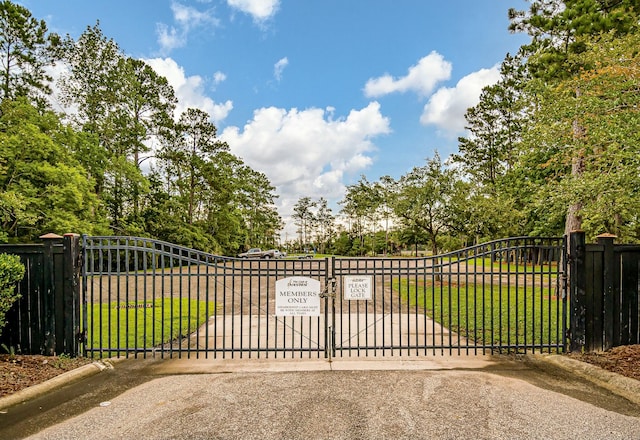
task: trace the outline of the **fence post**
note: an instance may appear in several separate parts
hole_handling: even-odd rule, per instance
[[[598,244],[604,246],[603,257],[603,311],[602,309],[604,335],[603,349],[606,350],[615,346],[614,335],[614,329],[619,329],[619,313],[616,313],[617,305],[615,300],[614,279],[615,262],[614,259],[614,240],[617,236],[610,234],[602,234],[597,237]],[[618,318],[616,323],[616,316]]]
[[[51,233],[38,237],[43,240],[44,249],[43,268],[43,302],[44,326],[43,330],[44,336],[44,343],[41,349],[44,354],[53,356],[56,352],[56,318],[55,314],[56,298],[55,285],[56,287],[54,246],[60,243],[61,236]]]
[[[75,234],[64,234],[64,259],[63,304],[63,310],[58,312],[63,322],[63,332],[62,351],[66,354],[73,356],[80,356],[79,344],[80,322],[81,315],[80,310],[80,279],[81,257],[79,235]]]
[[[571,231],[569,238],[569,275],[571,311],[570,316],[570,351],[582,351],[586,344],[586,314],[587,310],[586,297],[585,244],[585,233],[582,231]]]

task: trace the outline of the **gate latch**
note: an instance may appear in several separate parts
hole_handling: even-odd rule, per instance
[[[322,298],[330,298],[328,297],[335,298],[336,296],[336,278],[329,278],[324,290],[320,293],[319,297]]]

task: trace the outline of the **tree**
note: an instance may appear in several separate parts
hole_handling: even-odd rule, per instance
[[[443,165],[437,152],[432,159],[427,159],[426,165],[421,167],[414,167],[412,171],[401,177],[399,182],[397,195],[393,207],[394,213],[400,220],[405,230],[412,231],[411,237],[418,238],[423,232],[428,240],[432,253],[436,256],[439,252],[438,239],[439,235],[447,229],[452,224],[452,200],[455,194],[457,178],[456,171]]]
[[[342,212],[347,215],[350,221],[352,231],[359,239],[358,247],[361,255],[365,254],[368,250],[373,248],[373,246],[368,246],[365,239],[369,231],[373,234],[378,225],[378,218],[377,214],[382,202],[381,198],[382,196],[376,185],[368,181],[365,176],[361,176],[360,180],[355,184],[347,186],[347,190],[344,199],[340,202],[343,207]],[[366,229],[369,225],[370,230]]]
[[[176,101],[173,89],[165,78],[160,76],[148,65],[142,61],[128,57],[119,59],[118,63],[119,101],[114,109],[117,124],[120,128],[117,138],[120,145],[119,150],[131,161],[140,173],[140,164],[149,157],[141,156],[150,150],[147,143],[151,138],[165,135],[172,125],[172,116]],[[146,180],[138,177],[133,180],[138,183],[134,185],[132,194],[133,210],[132,217],[136,219],[139,212],[140,197],[146,186]]]
[[[321,197],[316,204],[317,208],[317,211],[315,215],[316,237],[320,253],[325,253],[330,244],[331,238],[335,235],[334,226],[335,217],[333,216],[331,208],[328,207],[328,203],[325,198]]]
[[[68,147],[79,141],[74,133],[63,126],[52,112],[41,113],[24,99],[15,101],[5,100],[0,109],[0,218],[3,233],[12,241],[28,242],[45,233],[51,232],[62,234],[67,232],[94,233],[104,232],[104,224],[101,217],[102,212],[98,199],[92,191],[93,183],[87,176],[86,170],[79,164]]]
[[[96,136],[103,151],[104,164],[102,168],[94,166],[87,167],[103,172],[94,176],[96,183],[96,191],[105,202],[113,229],[125,233],[140,231],[140,201],[149,188],[149,182],[139,166],[147,158],[142,155],[149,151],[148,143],[152,138],[169,135],[176,98],[166,79],[160,76],[149,66],[142,61],[123,56],[116,42],[103,36],[98,23],[94,26],[87,28],[77,41],[68,36],[59,49],[60,58],[68,64],[69,72],[60,79],[63,103],[76,106],[75,122],[82,131]]]
[[[522,135],[523,126],[527,115],[522,91],[526,78],[525,68],[520,57],[512,57],[508,53],[501,67],[501,78],[498,83],[484,88],[481,94],[479,103],[474,107],[468,109],[465,115],[469,137],[459,137],[459,153],[452,157],[453,161],[461,164],[463,170],[472,178],[473,182],[485,188],[491,193],[495,192],[497,183],[513,165],[516,158],[518,143]]]
[[[13,304],[20,296],[17,292],[16,286],[23,278],[25,271],[25,267],[20,261],[20,257],[16,255],[0,254],[0,335],[6,323],[5,315],[11,308]]]
[[[275,189],[269,181],[266,175],[242,164],[231,175],[236,177],[231,181],[233,187],[235,204],[239,209],[239,213],[247,230],[248,241],[244,243],[245,247],[275,247],[277,232],[281,230],[283,226],[282,220],[276,210],[274,201],[277,196],[274,193]]]
[[[580,64],[593,66],[561,82],[555,87],[546,89],[540,96],[540,108],[536,115],[527,143],[540,155],[534,162],[545,164],[546,182],[538,197],[541,204],[556,206],[567,204],[580,207],[575,214],[581,221],[582,228],[591,237],[603,232],[613,233],[628,240],[638,240],[637,230],[638,222],[637,208],[640,186],[639,169],[640,118],[637,111],[640,101],[637,91],[640,87],[640,58],[637,53],[640,35],[632,34],[620,37],[613,34],[586,42],[585,50],[575,57]],[[569,170],[576,155],[581,158],[581,173],[574,173]],[[574,124],[576,120],[580,120],[580,136],[576,136]],[[533,161],[521,165],[530,169]],[[574,94],[575,89],[582,92],[578,95]]]
[[[123,57],[117,44],[103,35],[98,23],[92,27],[88,27],[76,41],[68,35],[57,50],[58,57],[68,66],[68,71],[59,78],[62,103],[77,110],[70,113],[73,122],[78,129],[95,137],[101,150],[102,165],[90,166],[87,170],[94,170],[98,173],[92,176],[95,180],[95,192],[104,202],[110,217],[111,227],[119,231],[123,230],[125,195],[125,176],[138,179],[137,166],[131,166],[122,150],[123,143],[118,141],[118,135],[127,135],[118,128],[118,117],[115,112],[119,87],[118,68]]]
[[[516,32],[527,32],[532,38],[531,43],[523,47],[528,60],[529,69],[533,76],[548,82],[555,82],[568,78],[584,69],[589,69],[590,65],[584,65],[575,57],[584,52],[589,38],[612,31],[616,37],[636,32],[639,23],[640,5],[636,0],[541,0],[532,2],[529,11],[518,11],[511,9],[508,14],[511,20],[510,30]],[[579,201],[568,206],[565,225],[565,233],[582,228],[582,219],[580,215],[583,206]],[[584,152],[578,148],[571,160],[571,174],[578,178],[585,171]],[[574,137],[574,143],[579,144],[584,133],[580,118],[575,118],[572,124],[572,133]],[[573,91],[578,98],[582,92],[579,88]]]
[[[386,257],[389,250],[389,242],[390,222],[393,213],[391,208],[397,189],[397,182],[389,176],[382,176],[374,186],[374,189],[377,194],[376,199],[378,200],[377,215],[381,215],[384,220],[384,241],[383,252]]]
[[[292,218],[294,219],[294,224],[298,227],[299,243],[301,249],[310,244],[310,231],[314,221],[316,220],[312,209],[316,206],[316,202],[312,201],[310,197],[301,197],[294,206]]]
[[[33,102],[42,103],[43,94],[51,93],[48,83],[52,79],[46,73],[45,68],[52,60],[50,48],[58,42],[58,37],[54,34],[47,35],[47,27],[44,21],[35,19],[31,14],[29,10],[8,0],[1,0],[0,8],[0,100],[13,99],[20,97],[27,97]]]
[[[203,167],[207,160],[213,160],[219,152],[228,150],[228,145],[216,139],[216,128],[209,120],[209,115],[200,109],[188,108],[181,116],[176,126],[177,134],[173,152],[174,156],[174,165],[179,168],[176,184],[181,196],[186,202],[186,222],[192,225],[194,218],[198,215],[197,210],[202,207],[203,200],[198,196],[206,186],[203,173]]]

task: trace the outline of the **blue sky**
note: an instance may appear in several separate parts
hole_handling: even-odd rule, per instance
[[[363,174],[371,182],[386,174],[396,179],[438,152],[444,158],[457,151],[457,137],[464,134],[464,110],[476,103],[482,87],[498,80],[498,66],[508,52],[515,53],[528,37],[508,33],[508,8],[527,9],[525,0],[215,0],[21,0],[37,19],[45,19],[50,31],[76,37],[99,20],[104,35],[115,40],[127,55],[145,60],[174,85],[180,102],[178,112],[193,106],[209,112],[220,136],[251,167],[266,174],[276,187],[278,209],[285,220],[299,197],[327,198],[336,214],[346,186],[358,181]]]

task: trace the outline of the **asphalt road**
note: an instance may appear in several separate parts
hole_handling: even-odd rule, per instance
[[[128,360],[117,364],[115,369],[99,373],[9,409],[0,416],[0,438],[63,439],[461,439],[640,439],[640,405],[551,364],[514,360],[510,358],[439,358],[428,360],[380,362],[373,361],[347,362],[304,361],[283,363],[243,361],[233,363],[187,360]]]

